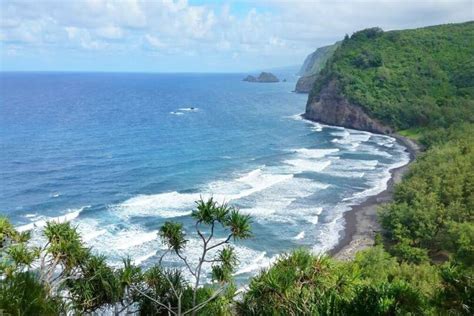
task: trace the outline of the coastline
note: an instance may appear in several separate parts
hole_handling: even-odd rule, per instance
[[[391,177],[387,184],[387,189],[376,195],[370,197],[360,204],[352,206],[351,210],[344,213],[345,226],[343,232],[343,236],[335,247],[328,251],[329,255],[339,260],[349,260],[353,258],[358,251],[373,246],[376,232],[380,231],[381,227],[377,217],[377,208],[381,205],[392,201],[394,189],[395,185],[399,183],[402,179],[404,174],[409,170],[409,167],[418,155],[420,151],[420,146],[413,141],[405,137],[395,134],[389,136],[394,137],[398,143],[405,147],[409,154],[410,160],[406,165],[390,170]]]

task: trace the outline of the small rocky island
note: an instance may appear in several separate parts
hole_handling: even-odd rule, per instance
[[[276,76],[269,72],[263,72],[257,77],[250,75],[249,75],[242,80],[244,81],[251,82],[268,83],[279,82],[279,80]]]

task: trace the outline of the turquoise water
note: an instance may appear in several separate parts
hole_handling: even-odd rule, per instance
[[[302,245],[317,251],[327,250],[335,245],[343,233],[344,221],[342,215],[351,206],[384,189],[389,178],[389,170],[408,162],[408,154],[392,138],[304,121],[297,115],[304,111],[307,95],[293,94],[294,81],[271,84],[243,83],[241,74],[103,74],[45,73],[1,73],[0,110],[0,174],[0,212],[8,216],[20,230],[41,228],[46,220],[68,220],[77,226],[87,244],[97,251],[107,255],[111,264],[119,264],[122,257],[130,255],[135,262],[146,267],[155,262],[163,249],[156,232],[166,219],[184,222],[190,240],[186,255],[192,260],[198,258],[199,246],[189,215],[195,201],[201,196],[229,202],[253,217],[254,238],[236,245],[240,263],[236,276],[242,281],[271,262],[279,254]],[[41,242],[40,234],[34,233],[35,242]],[[170,257],[165,264],[179,264]]]

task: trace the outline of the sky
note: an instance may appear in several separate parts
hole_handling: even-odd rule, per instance
[[[474,0],[342,0],[310,1],[256,0],[252,1],[182,0],[0,0],[0,71],[98,71],[131,72],[244,72],[252,70],[303,64],[304,57],[319,47],[333,43],[360,29],[377,26],[385,30],[402,29],[474,20]]]

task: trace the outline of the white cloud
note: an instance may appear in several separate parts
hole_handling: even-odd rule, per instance
[[[317,47],[331,43],[359,29],[378,25],[386,30],[462,21],[472,19],[473,0],[355,0],[351,1],[333,0],[296,1],[264,0],[255,3],[256,7],[250,1],[236,3],[246,9],[236,10],[232,1],[222,4],[210,1],[208,5],[191,5],[185,0],[163,0],[159,1],[141,0],[77,0],[71,1],[49,0],[36,1],[26,0],[4,1],[0,2],[0,40],[4,46],[13,45],[18,52],[18,45],[27,45],[32,55],[36,49],[52,51],[64,49],[91,50],[105,50],[109,53],[126,51],[137,54],[159,54],[217,57],[234,65],[236,60],[258,61],[262,55],[269,64],[298,64],[303,57]]]
[[[115,26],[109,25],[110,26],[102,27],[97,29],[97,35],[103,38],[108,39],[114,40],[121,39],[123,36],[123,32],[121,28]]]
[[[162,49],[166,47],[167,46],[156,37],[149,34],[146,34],[144,38],[145,38],[146,42],[154,49]]]

